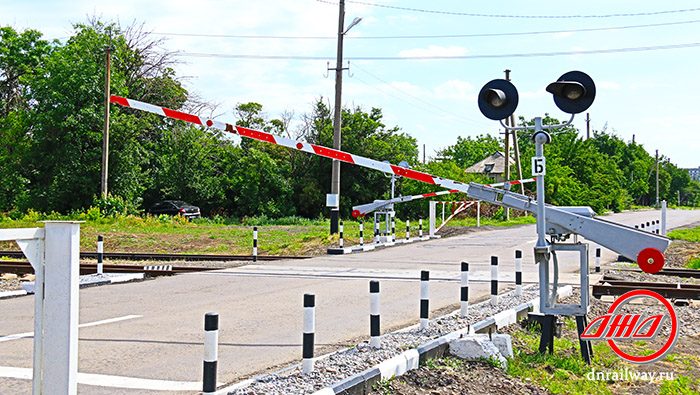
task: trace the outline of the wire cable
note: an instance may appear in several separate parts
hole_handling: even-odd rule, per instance
[[[438,106],[431,102],[423,99],[393,85],[387,81],[356,64],[353,64],[353,67],[356,68],[363,73],[384,84],[388,87],[394,90],[419,102],[424,106],[426,105],[446,115],[461,121],[463,122],[466,121],[472,123],[478,124],[478,121],[465,117],[456,114],[439,106]]]
[[[680,25],[693,24],[700,23],[700,20],[688,20],[686,21],[668,22],[649,24],[618,26],[575,29],[533,31],[521,32],[483,33],[450,34],[430,35],[406,35],[384,36],[356,36],[348,35],[345,39],[358,40],[410,39],[460,38],[521,36],[551,34],[574,33],[619,30],[647,28]],[[222,34],[192,33],[162,32],[150,32],[149,34],[165,36],[175,36],[192,37],[215,38],[256,39],[281,39],[304,40],[336,40],[338,36],[292,36],[270,35],[244,35]]]
[[[652,46],[602,49],[547,52],[496,54],[468,55],[449,55],[441,56],[437,55],[425,56],[365,56],[347,57],[346,60],[391,61],[420,60],[448,60],[471,59],[514,58],[547,57],[575,55],[602,54],[639,52],[691,48],[700,46],[700,41],[695,43],[673,44]],[[228,54],[185,52],[177,52],[175,56],[192,57],[207,57],[218,58],[260,60],[323,60],[334,59],[334,56],[314,56],[292,55],[264,55],[242,54]]]
[[[668,10],[628,13],[594,14],[555,15],[529,15],[472,13],[425,9],[397,6],[354,0],[346,0],[347,3],[351,3],[382,8],[413,12],[435,14],[455,16],[498,18],[527,19],[566,19],[589,18],[602,18],[625,17],[650,16],[667,14],[684,13],[700,11],[700,8],[695,8]],[[322,0],[315,0],[321,3],[337,5],[340,4],[336,1]]]

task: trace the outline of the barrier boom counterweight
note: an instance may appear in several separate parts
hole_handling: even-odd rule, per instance
[[[442,187],[450,191],[458,191],[466,194],[472,198],[490,202],[498,205],[536,213],[537,202],[527,196],[474,183],[467,184],[341,151],[227,123],[118,96],[110,96],[110,102],[121,106],[135,109],[202,126],[214,128],[243,137],[278,145],[315,155],[399,176]],[[558,233],[577,233],[630,259],[637,260],[640,266],[650,260],[663,260],[662,253],[670,242],[667,238],[598,219],[593,217],[594,214],[590,208],[563,208],[545,205],[547,231],[553,229]],[[613,245],[613,241],[619,242],[625,240],[624,246]],[[614,237],[610,233],[603,231],[613,231]]]

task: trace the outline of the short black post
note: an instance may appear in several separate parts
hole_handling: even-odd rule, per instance
[[[362,246],[364,245],[363,230],[363,219],[360,219],[359,226],[359,245]]]
[[[491,304],[495,306],[498,304],[498,256],[491,256]]]
[[[460,315],[463,319],[468,316],[468,306],[469,284],[469,262],[461,262],[460,295]]]
[[[213,312],[205,313],[205,320],[204,325],[205,333],[204,348],[205,346],[203,368],[203,394],[212,393],[216,392],[217,382],[218,344],[218,330],[219,318],[218,313]]]
[[[410,237],[410,225],[409,220],[406,220],[406,241],[409,241]]]
[[[339,226],[339,246],[341,249],[344,248],[344,242],[343,238],[344,236],[343,234],[344,230],[344,226],[343,221],[340,221]]]
[[[641,225],[641,230],[644,230],[645,229],[645,225],[643,222]]]
[[[427,329],[429,325],[429,271],[421,271],[420,288],[420,329]]]
[[[103,274],[103,260],[104,252],[103,241],[103,237],[102,235],[98,235],[97,242],[97,273],[99,274]]]
[[[596,248],[595,267],[595,272],[598,273],[601,271],[600,265],[601,261],[601,248]]]
[[[515,285],[516,283],[515,294],[517,296],[522,296],[522,250],[515,250]]]
[[[258,248],[258,229],[256,225],[253,229],[253,262],[257,262]]]
[[[380,316],[380,290],[379,281],[371,280],[369,284],[370,294],[370,346],[376,348],[381,348]]]
[[[393,216],[391,216],[391,231],[392,243],[395,243],[396,239],[395,226],[395,217]]]
[[[304,294],[304,313],[303,332],[302,373],[307,374],[313,372],[314,368],[314,347],[315,325],[315,294]]]

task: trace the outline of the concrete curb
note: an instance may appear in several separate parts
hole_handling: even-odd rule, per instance
[[[79,287],[80,289],[104,285],[123,283],[142,280],[144,279],[144,273],[121,273],[117,274],[113,273],[105,273],[100,279],[92,279],[85,281],[81,280]],[[21,296],[29,294],[34,294],[34,290],[35,282],[26,282],[22,284],[23,290],[22,289],[23,294],[18,294],[14,296]],[[92,275],[80,276],[83,278],[87,278]],[[2,299],[2,294],[0,294],[0,299]]]
[[[395,242],[386,242],[376,243],[372,240],[367,243],[363,246],[357,245],[342,248],[338,247],[331,247],[327,248],[327,255],[338,255],[351,254],[371,251],[377,249],[394,247],[400,245],[416,242],[427,241],[434,239],[427,236],[421,238],[417,237],[411,238],[407,241],[406,239],[399,239],[397,238]]]
[[[432,340],[417,347],[406,351],[358,374],[349,377],[329,387],[317,391],[312,395],[333,395],[337,394],[364,395],[371,391],[374,384],[381,380],[399,376],[411,370],[416,369],[427,360],[446,355],[449,351],[449,344],[451,340],[457,339],[464,334],[488,332],[491,328],[499,329],[517,322],[517,318],[530,311],[539,311],[539,298],[536,298],[510,309],[505,310],[463,329],[455,331]],[[572,286],[566,286],[559,289],[558,296],[564,298],[571,295],[573,291]]]
[[[22,289],[23,290],[4,291],[0,292],[0,300],[3,299],[7,299],[27,295],[26,291]]]

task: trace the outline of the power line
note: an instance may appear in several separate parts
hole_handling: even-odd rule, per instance
[[[427,56],[368,56],[348,57],[349,60],[389,61],[402,60],[447,60],[470,59],[511,58],[548,57],[572,55],[601,54],[637,52],[644,52],[660,50],[682,49],[700,46],[700,42],[693,43],[675,44],[652,46],[586,50],[547,52],[499,54],[465,55],[449,55],[441,56],[437,55]],[[267,55],[233,54],[199,53],[191,52],[180,52],[175,55],[187,57],[204,57],[238,59],[261,60],[325,60],[333,58],[333,56],[313,56],[291,55]]]
[[[441,112],[446,115],[454,118],[458,120],[478,123],[476,120],[464,117],[456,114],[432,103],[395,86],[378,76],[361,67],[353,63],[353,67],[386,85],[386,86],[399,92],[421,103],[422,107],[426,105]],[[413,103],[409,102],[402,98],[390,94],[379,88],[375,88],[381,91],[410,104],[414,105]],[[376,87],[366,83],[358,78],[362,82],[371,87]]]
[[[603,31],[646,28],[700,23],[700,20],[687,20],[689,21],[668,22],[649,24],[618,26],[574,29],[533,31],[519,32],[483,33],[451,34],[431,35],[407,35],[385,36],[356,36],[348,35],[347,39],[357,40],[406,39],[423,39],[446,38],[500,37],[503,36],[516,36],[571,33]],[[167,36],[176,36],[193,37],[216,38],[257,39],[282,39],[305,40],[337,40],[336,36],[291,36],[269,35],[243,35],[221,34],[193,33],[159,32],[152,32],[148,34]]]
[[[593,14],[557,15],[527,15],[505,14],[494,14],[472,13],[438,10],[434,10],[415,8],[396,6],[353,0],[346,0],[350,3],[390,9],[414,12],[456,16],[499,18],[528,19],[563,19],[586,18],[604,18],[623,17],[646,16],[650,16],[666,14],[683,13],[700,11],[700,8],[695,8],[655,11],[632,13]],[[338,2],[326,0],[315,0],[322,3],[337,5]]]

